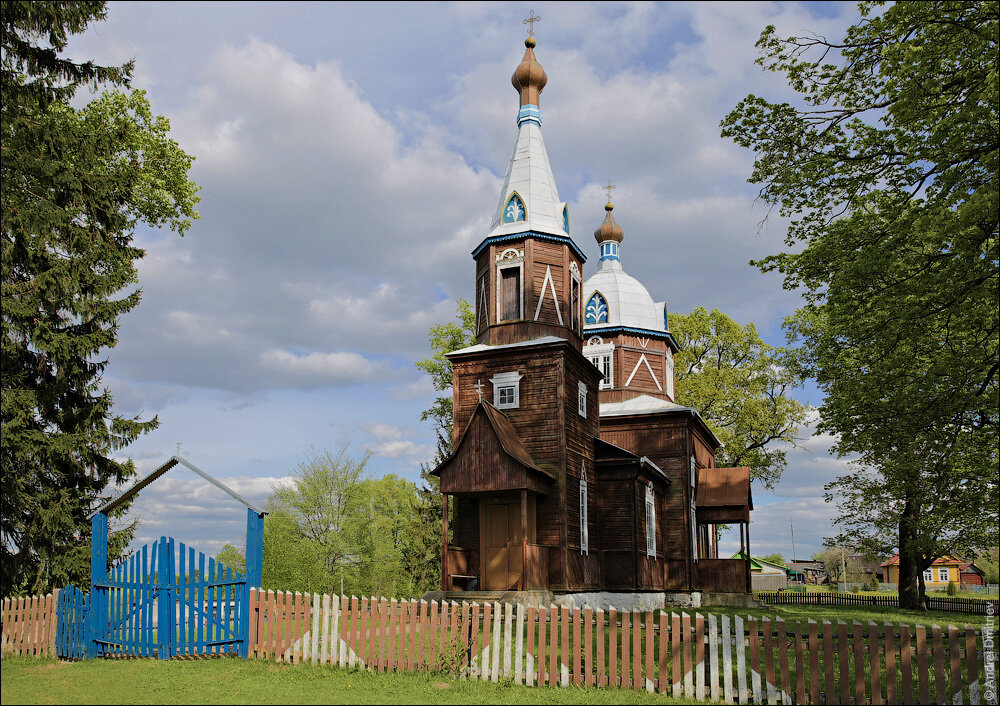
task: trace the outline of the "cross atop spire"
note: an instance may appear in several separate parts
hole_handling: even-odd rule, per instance
[[[607,195],[607,201],[610,203],[612,200],[612,192],[616,187],[612,182],[610,178],[609,178],[606,186],[600,188],[606,191]]]
[[[523,20],[522,24],[528,24],[529,26],[528,32],[529,36],[534,36],[533,26],[534,22],[540,21],[542,17],[535,16],[533,8],[530,12],[529,18]]]

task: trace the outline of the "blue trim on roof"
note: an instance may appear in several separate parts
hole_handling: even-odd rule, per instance
[[[670,343],[675,352],[681,349],[670,332],[620,326],[608,326],[606,327],[598,326],[596,327],[585,327],[583,334],[585,340],[592,335],[599,335],[603,337],[608,334],[618,333],[622,333],[646,336],[664,339]]]
[[[487,247],[492,244],[507,242],[528,238],[528,237],[560,243],[569,246],[572,251],[580,258],[581,262],[586,262],[586,257],[584,254],[571,238],[567,236],[561,236],[533,231],[525,231],[518,233],[489,237],[483,240],[472,253],[472,257],[476,257]]]
[[[517,118],[517,123],[519,127],[524,121],[534,121],[540,126],[542,122],[539,105],[527,104],[522,106],[521,105]]]

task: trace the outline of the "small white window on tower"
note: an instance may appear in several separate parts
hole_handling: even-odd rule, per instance
[[[646,538],[646,552],[647,556],[656,558],[656,518],[654,496],[654,492],[651,484],[646,486],[645,491]]]
[[[582,381],[578,381],[578,412],[580,416],[587,417],[587,389],[586,384]]]
[[[516,371],[500,373],[489,379],[494,388],[494,406],[498,409],[510,409],[519,407],[519,381],[523,376]]]
[[[584,465],[585,464],[581,463],[580,496],[580,538],[581,554],[589,554],[588,509],[588,491]]]

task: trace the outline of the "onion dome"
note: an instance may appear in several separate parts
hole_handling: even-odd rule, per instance
[[[623,238],[623,229],[616,222],[613,217],[612,212],[614,207],[613,203],[609,202],[605,206],[606,215],[604,221],[594,232],[594,236],[599,244],[609,241],[620,243]]]
[[[547,76],[535,57],[533,50],[536,44],[535,39],[530,36],[525,39],[526,50],[522,59],[512,76],[511,81],[514,88],[520,92],[521,106],[530,105],[539,106],[540,94],[547,82]]]

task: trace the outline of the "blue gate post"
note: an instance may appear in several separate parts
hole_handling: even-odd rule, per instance
[[[162,660],[169,660],[171,656],[171,637],[174,629],[173,620],[173,602],[170,588],[171,574],[171,567],[173,556],[165,536],[161,536],[157,548],[157,639],[158,657]]]
[[[108,629],[108,568],[107,561],[108,515],[104,512],[98,512],[92,519],[91,556],[91,577],[90,610],[86,612],[87,617],[85,626],[86,636],[86,657],[95,657],[104,652],[103,643],[98,643],[98,639],[104,639]]]
[[[242,591],[241,600],[242,604],[240,612],[241,620],[239,636],[241,640],[240,647],[240,656],[244,658],[248,657],[250,621],[255,618],[249,613],[251,588],[260,588],[262,582],[263,540],[264,514],[258,514],[253,508],[248,508],[247,513],[246,545],[245,549],[246,567],[246,580]]]

